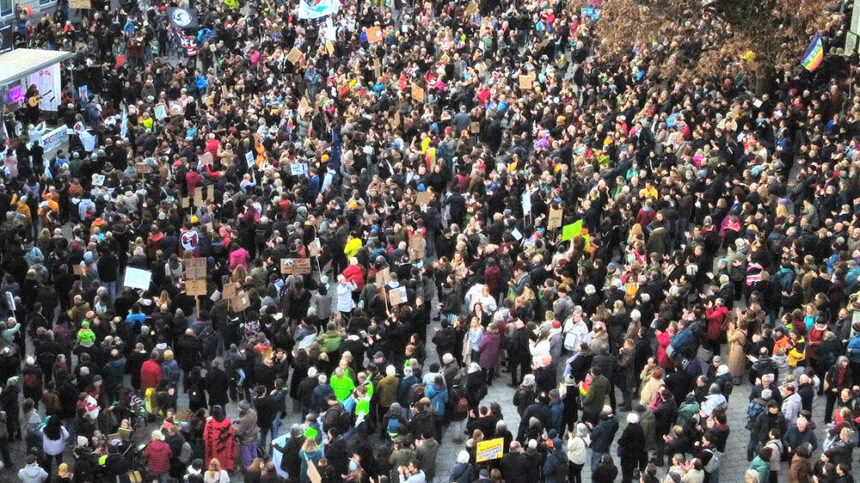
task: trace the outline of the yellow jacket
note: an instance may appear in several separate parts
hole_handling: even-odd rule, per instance
[[[804,337],[800,337],[796,342],[792,348],[787,354],[789,366],[792,367],[796,367],[805,361],[806,355],[806,342]]]
[[[355,255],[362,246],[362,241],[358,238],[353,238],[346,243],[344,250],[344,252],[349,259],[355,256]]]

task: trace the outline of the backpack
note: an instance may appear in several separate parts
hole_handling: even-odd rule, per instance
[[[715,449],[710,451],[712,452],[712,456],[707,465],[703,468],[706,473],[710,474],[719,468],[720,460],[722,453]]]
[[[190,463],[192,459],[193,455],[192,448],[189,442],[185,441],[182,446],[180,454],[178,459],[181,463],[186,465]]]
[[[354,422],[353,417],[353,413],[345,410],[340,410],[339,414],[335,417],[336,425],[341,432],[344,433],[351,427],[353,426]]]
[[[748,419],[747,423],[746,428],[749,429],[753,426],[758,419],[765,411],[765,406],[761,404],[754,399],[748,403],[747,411]]]
[[[452,412],[457,415],[467,414],[469,409],[469,402],[464,391],[455,391],[455,397],[451,399],[454,401]]]

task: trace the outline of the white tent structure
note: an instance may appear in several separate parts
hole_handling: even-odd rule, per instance
[[[74,52],[22,48],[0,54],[0,107],[6,103],[15,104],[16,109],[23,98],[23,94],[31,84],[35,84],[38,88],[43,97],[39,105],[43,111],[57,111],[60,102],[62,87],[60,62],[75,56]],[[5,138],[2,128],[0,130],[0,138]]]

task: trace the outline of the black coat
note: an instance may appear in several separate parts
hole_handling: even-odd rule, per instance
[[[184,371],[189,371],[196,365],[200,364],[202,347],[202,344],[200,339],[191,335],[183,335],[177,340],[176,347],[177,362]]]
[[[642,427],[638,424],[628,424],[624,430],[618,442],[618,452],[622,466],[631,467],[644,467],[647,463],[647,453],[645,443],[645,436]]]
[[[226,405],[229,400],[228,395],[228,383],[226,374],[221,368],[217,369],[213,368],[207,372],[205,377],[206,389],[209,396],[209,401],[210,405]]]
[[[530,464],[528,456],[523,453],[510,453],[503,456],[501,463],[502,467],[502,475],[506,483],[526,483],[531,481],[529,473]]]

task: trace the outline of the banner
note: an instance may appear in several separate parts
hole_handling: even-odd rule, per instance
[[[340,4],[340,0],[300,0],[299,5],[299,10],[298,15],[299,19],[315,19],[335,14],[339,11]]]
[[[196,11],[194,9],[184,8],[176,8],[172,7],[167,9],[167,14],[172,25],[180,29],[193,28],[198,28],[198,20]]]

